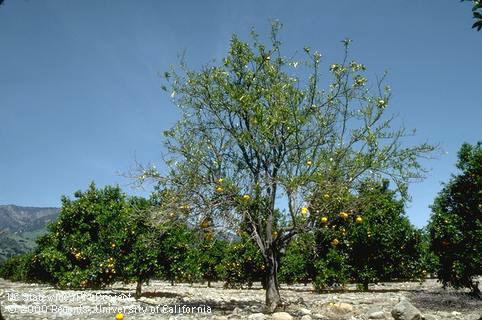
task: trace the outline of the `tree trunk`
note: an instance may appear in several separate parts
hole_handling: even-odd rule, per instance
[[[266,303],[267,311],[270,313],[274,312],[280,303],[281,301],[279,290],[277,275],[277,261],[274,249],[272,247],[267,250],[266,256],[267,260],[266,262],[267,266],[266,283]]]
[[[363,285],[363,291],[368,291],[369,287],[369,283],[368,282],[364,282]]]
[[[135,296],[136,299],[139,299],[141,297],[142,291],[142,279],[139,277],[137,280]]]
[[[479,285],[479,281],[475,281],[472,285],[471,295],[479,299],[481,299],[482,297],[481,290],[480,292]]]
[[[208,288],[211,288],[211,282],[209,279],[207,282]]]

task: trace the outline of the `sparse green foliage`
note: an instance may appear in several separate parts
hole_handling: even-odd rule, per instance
[[[250,235],[258,247],[266,265],[266,300],[269,310],[274,310],[280,300],[277,275],[280,254],[294,235],[312,230],[320,217],[316,211],[301,213],[300,207],[309,207],[314,193],[328,190],[335,193],[353,189],[357,182],[368,177],[379,179],[384,176],[394,181],[401,192],[405,194],[406,182],[423,177],[423,170],[418,161],[419,156],[430,153],[435,147],[425,144],[413,147],[402,146],[402,140],[408,134],[404,129],[392,130],[392,117],[384,116],[390,101],[390,88],[379,81],[371,85],[364,65],[348,56],[349,39],[344,41],[345,54],[341,62],[323,68],[321,53],[305,47],[306,60],[293,60],[283,54],[278,36],[281,23],[275,22],[272,28],[271,43],[264,45],[253,32],[251,44],[236,36],[232,37],[228,54],[219,65],[207,66],[199,70],[190,70],[183,61],[180,69],[166,73],[166,88],[181,112],[181,118],[173,128],[165,132],[169,172],[164,177],[150,167],[139,174],[140,182],[152,177],[175,195],[173,203],[164,203],[165,213],[182,203],[189,204],[191,218],[202,216],[209,212],[213,220],[236,230],[240,222],[249,224]],[[278,200],[282,195],[288,199],[288,209],[282,211]],[[320,83],[330,83],[324,90],[320,88]]]
[[[474,294],[480,295],[476,277],[482,274],[482,152],[482,141],[475,145],[463,144],[459,152],[457,167],[461,172],[457,175],[452,177],[436,198],[432,207],[432,214],[428,229],[431,239],[432,249],[439,259],[438,277],[444,285],[449,285],[459,288],[465,287],[471,289]]]

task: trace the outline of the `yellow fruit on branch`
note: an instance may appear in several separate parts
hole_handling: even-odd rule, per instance
[[[361,216],[357,216],[356,218],[356,222],[358,223],[362,223],[363,222],[363,218]]]
[[[309,166],[311,166],[313,164],[312,160],[309,160],[305,163]]]
[[[206,219],[203,219],[200,225],[200,227],[204,229],[209,227],[210,226],[210,222],[209,219],[205,218]]]
[[[301,210],[301,214],[305,215],[308,214],[309,211],[307,207],[302,207]]]
[[[321,222],[323,223],[327,223],[328,221],[328,217],[324,216],[322,217],[321,218]]]
[[[245,194],[244,196],[243,194],[243,199],[246,200],[250,200],[250,198],[251,198],[249,194]]]
[[[218,183],[221,183],[225,180],[223,178],[219,178],[218,181]]]
[[[387,101],[383,99],[378,99],[377,102],[377,106],[381,108],[382,108],[386,107],[387,103]]]
[[[325,195],[324,193],[324,198],[326,199],[330,198],[330,196],[327,192]]]
[[[347,212],[340,212],[339,215],[342,219],[347,219],[349,215]]]
[[[220,192],[219,193],[224,191],[224,189],[223,188],[219,186],[219,187],[216,188],[216,192]]]
[[[118,313],[117,315],[116,313],[115,319],[118,320],[123,320],[124,318],[123,314],[122,313]]]
[[[335,239],[332,240],[331,243],[332,246],[337,246],[339,244],[339,240],[335,238]]]

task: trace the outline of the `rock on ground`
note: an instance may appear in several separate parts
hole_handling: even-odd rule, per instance
[[[391,312],[392,316],[395,320],[420,320],[422,317],[421,312],[415,307],[407,300],[404,299],[398,303],[392,310]]]
[[[271,317],[272,320],[292,320],[293,318],[289,313],[285,312],[276,312],[272,314]]]

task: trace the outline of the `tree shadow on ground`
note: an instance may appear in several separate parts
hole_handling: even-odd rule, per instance
[[[179,298],[183,297],[183,295],[175,293],[169,292],[164,292],[156,291],[154,292],[145,292],[141,294],[141,297],[152,298]]]
[[[316,291],[312,290],[312,292],[317,293],[323,294],[334,293],[340,294],[341,293],[388,293],[409,292],[421,292],[424,290],[422,289],[408,289],[410,288],[404,289],[381,289],[379,288],[375,289],[371,289],[369,288],[368,290],[356,289],[323,289],[319,291]]]
[[[471,296],[467,293],[463,292],[447,292],[442,291],[438,292],[418,292],[412,295],[411,301],[417,308],[422,309],[436,311],[441,311],[452,310],[462,312],[482,310],[482,300]]]
[[[179,298],[177,303],[166,304],[167,308],[172,308],[182,306],[188,307],[192,309],[195,308],[209,307],[212,313],[223,314],[230,314],[233,310],[237,308],[243,310],[248,310],[251,312],[262,312],[264,309],[264,304],[257,300],[238,301],[233,299],[229,301],[218,301],[210,299],[195,300],[191,300],[187,302],[184,302]],[[167,296],[165,292],[155,292],[153,293],[148,293],[142,294],[142,297],[147,297],[152,298],[159,297],[172,297],[181,298],[183,296],[178,294],[173,294],[173,296],[169,296],[169,292]],[[147,305],[152,306],[157,306],[158,304],[141,300],[140,302]]]

